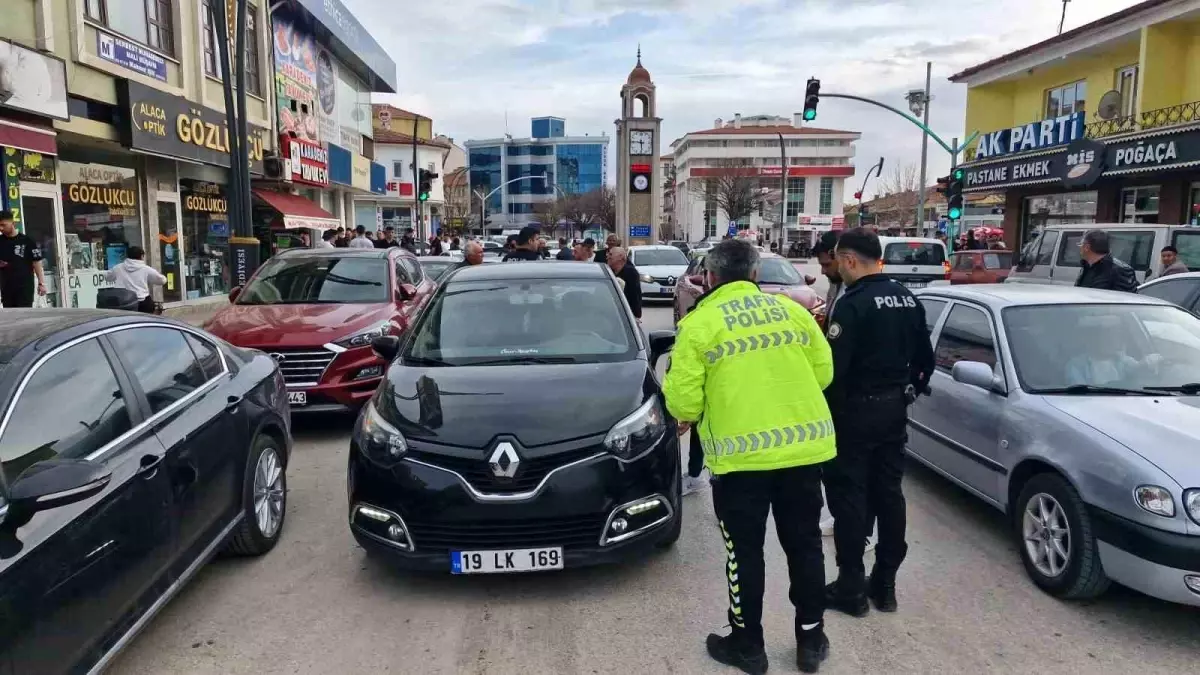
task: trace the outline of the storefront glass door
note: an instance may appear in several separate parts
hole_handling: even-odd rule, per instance
[[[178,211],[179,205],[177,201],[160,199],[157,203],[157,217],[159,229],[159,248],[161,271],[167,279],[163,287],[163,302],[180,302],[183,298],[182,277],[180,270],[181,253]]]
[[[1192,183],[1190,191],[1189,208],[1187,214],[1187,223],[1193,226],[1200,226],[1200,182]]]
[[[62,307],[62,292],[60,288],[62,277],[60,250],[56,233],[61,229],[59,220],[61,212],[58,202],[57,188],[52,185],[37,185],[23,184],[21,188],[22,222],[25,233],[35,241],[43,255],[43,272],[47,294],[43,297],[35,297],[34,306]]]

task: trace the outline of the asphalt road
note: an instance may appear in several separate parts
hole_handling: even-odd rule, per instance
[[[260,560],[220,559],[209,565],[140,635],[110,671],[123,674],[475,674],[716,673],[735,672],[708,661],[703,636],[725,625],[724,553],[708,490],[686,498],[684,534],[674,550],[628,566],[528,576],[459,577],[402,574],[367,560],[346,529],[344,478],[350,419],[300,420],[289,475],[288,515],[281,543]],[[1193,672],[1200,649],[1200,611],[1164,603],[1118,588],[1093,603],[1063,603],[1042,594],[1026,578],[1003,517],[925,469],[912,466],[907,477],[910,552],[899,578],[900,613],[855,619],[834,613],[826,616],[833,652],[822,673],[1076,673]],[[794,672],[794,645],[784,557],[769,535],[765,627],[773,672]],[[670,309],[654,308],[648,311],[647,329],[670,327]],[[826,573],[835,574],[832,540],[826,539]]]

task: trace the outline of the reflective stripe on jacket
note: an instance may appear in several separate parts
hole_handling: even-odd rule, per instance
[[[836,455],[834,429],[823,391],[833,378],[832,352],[816,321],[806,309],[782,295],[764,294],[751,282],[736,282],[719,286],[700,298],[693,310],[680,321],[678,335],[663,387],[668,411],[679,421],[699,422],[699,433],[709,469],[717,475],[735,471],[771,470],[825,462]]]

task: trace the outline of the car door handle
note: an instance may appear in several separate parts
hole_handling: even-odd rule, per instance
[[[158,455],[148,454],[141,457],[139,464],[138,474],[146,478],[152,478],[157,472],[157,470],[164,458],[164,455]]]
[[[226,411],[231,412],[235,410],[241,403],[243,399],[241,396],[231,395],[227,397],[225,408]]]

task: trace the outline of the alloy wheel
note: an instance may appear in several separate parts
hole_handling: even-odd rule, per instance
[[[282,523],[284,502],[283,471],[278,455],[273,447],[267,446],[259,456],[254,476],[253,494],[255,515],[260,534],[268,539],[274,536]]]
[[[1042,574],[1050,578],[1057,578],[1064,573],[1070,562],[1072,551],[1072,544],[1070,528],[1064,509],[1054,497],[1045,493],[1037,493],[1027,501],[1022,520],[1023,538],[1027,556],[1035,568]]]

